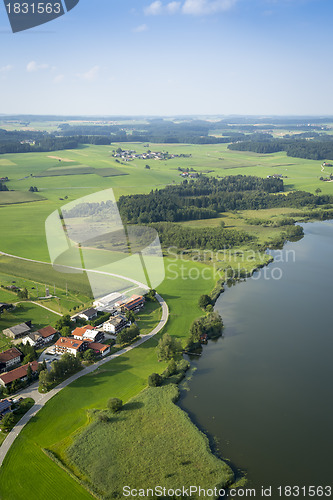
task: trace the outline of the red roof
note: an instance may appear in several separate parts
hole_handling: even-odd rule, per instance
[[[22,353],[16,348],[14,347],[12,348],[7,350],[1,353],[0,354],[0,363],[6,363],[10,361],[16,359],[14,358],[20,357]]]
[[[55,346],[60,347],[64,347],[76,350],[78,350],[86,341],[68,338],[66,337],[62,337],[60,338],[59,338],[55,345]]]
[[[88,344],[88,349],[91,349],[98,352],[103,352],[110,348],[110,346],[104,344],[91,342],[91,343]]]
[[[33,361],[33,362],[27,364],[13,370],[4,374],[0,375],[0,378],[4,383],[6,386],[15,380],[25,378],[27,375],[27,371],[29,364],[33,372],[36,372],[38,369],[38,365],[39,365],[37,361]]]
[[[56,334],[58,332],[53,327],[49,326],[46,327],[39,330],[38,329],[38,333],[44,338],[47,338],[51,336]]]
[[[86,333],[86,329],[84,328],[77,327],[72,333],[73,336],[77,336],[84,337],[82,336]]]
[[[86,325],[82,327],[84,330],[94,330],[95,328],[91,325]]]

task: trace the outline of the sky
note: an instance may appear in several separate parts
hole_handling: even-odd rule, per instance
[[[190,115],[333,115],[332,81],[333,77],[331,28],[333,17],[333,0],[154,0],[80,0],[77,6],[65,15],[44,25],[19,33],[12,34],[3,1],[0,5],[0,114],[123,115],[157,115],[161,116]]]

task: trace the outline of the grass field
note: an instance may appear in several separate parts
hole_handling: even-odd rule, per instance
[[[122,411],[116,415],[109,414],[109,422],[102,423],[96,420],[77,437],[68,451],[68,461],[96,490],[96,485],[104,498],[121,498],[124,485],[131,485],[131,488],[152,488],[162,483],[168,489],[182,488],[197,484],[198,477],[202,488],[223,487],[234,477],[228,466],[210,453],[208,440],[192,423],[186,413],[180,410],[173,402],[178,396],[178,387],[171,384],[162,387],[146,389],[124,406]],[[164,452],[172,449],[172,454]],[[200,498],[195,494],[192,498]]]
[[[31,320],[36,330],[44,327],[50,325],[54,325],[55,321],[60,317],[51,312],[37,305],[27,302],[20,302],[15,308],[14,310],[8,311],[4,311],[0,318],[0,329],[1,331],[9,327]]]

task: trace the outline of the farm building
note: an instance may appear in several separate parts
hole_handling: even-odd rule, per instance
[[[0,385],[6,387],[16,380],[24,381],[27,380],[27,374],[28,366],[30,366],[33,374],[35,374],[38,370],[38,365],[39,365],[37,361],[33,361],[33,362],[27,364],[11,371],[0,375]]]
[[[95,300],[93,304],[93,305],[97,310],[102,311],[110,311],[112,310],[119,304],[124,301],[124,296],[122,294],[118,293],[112,293],[108,295]]]
[[[28,323],[23,323],[3,330],[3,334],[10,338],[15,339],[23,338],[25,336],[29,333],[31,332],[31,322],[26,322]]]
[[[48,326],[46,327],[41,329],[36,332],[41,335],[41,336],[44,340],[44,343],[47,343],[52,341],[57,334],[58,332],[57,330],[50,326]]]
[[[110,347],[109,345],[105,345],[100,343],[93,342],[88,344],[88,349],[92,349],[95,353],[95,354],[105,356],[110,353]]]
[[[97,312],[94,308],[90,308],[90,309],[85,310],[78,314],[79,317],[87,321],[90,321],[96,318],[97,316]]]
[[[12,367],[16,365],[20,364],[22,354],[17,348],[13,347],[13,348],[7,350],[1,353],[0,354],[0,372],[6,371]]]

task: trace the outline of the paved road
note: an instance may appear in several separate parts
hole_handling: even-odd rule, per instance
[[[94,371],[104,364],[126,353],[144,343],[158,333],[166,324],[169,314],[169,310],[167,305],[163,298],[157,294],[156,297],[162,308],[162,316],[159,323],[149,334],[142,336],[142,338],[130,346],[82,370],[68,379],[46,394],[40,394],[38,391],[38,383],[34,384],[23,391],[19,395],[23,397],[30,397],[35,400],[35,404],[21,419],[8,435],[0,448],[0,468],[12,444],[23,428],[29,421],[49,400],[67,386],[81,377]]]

